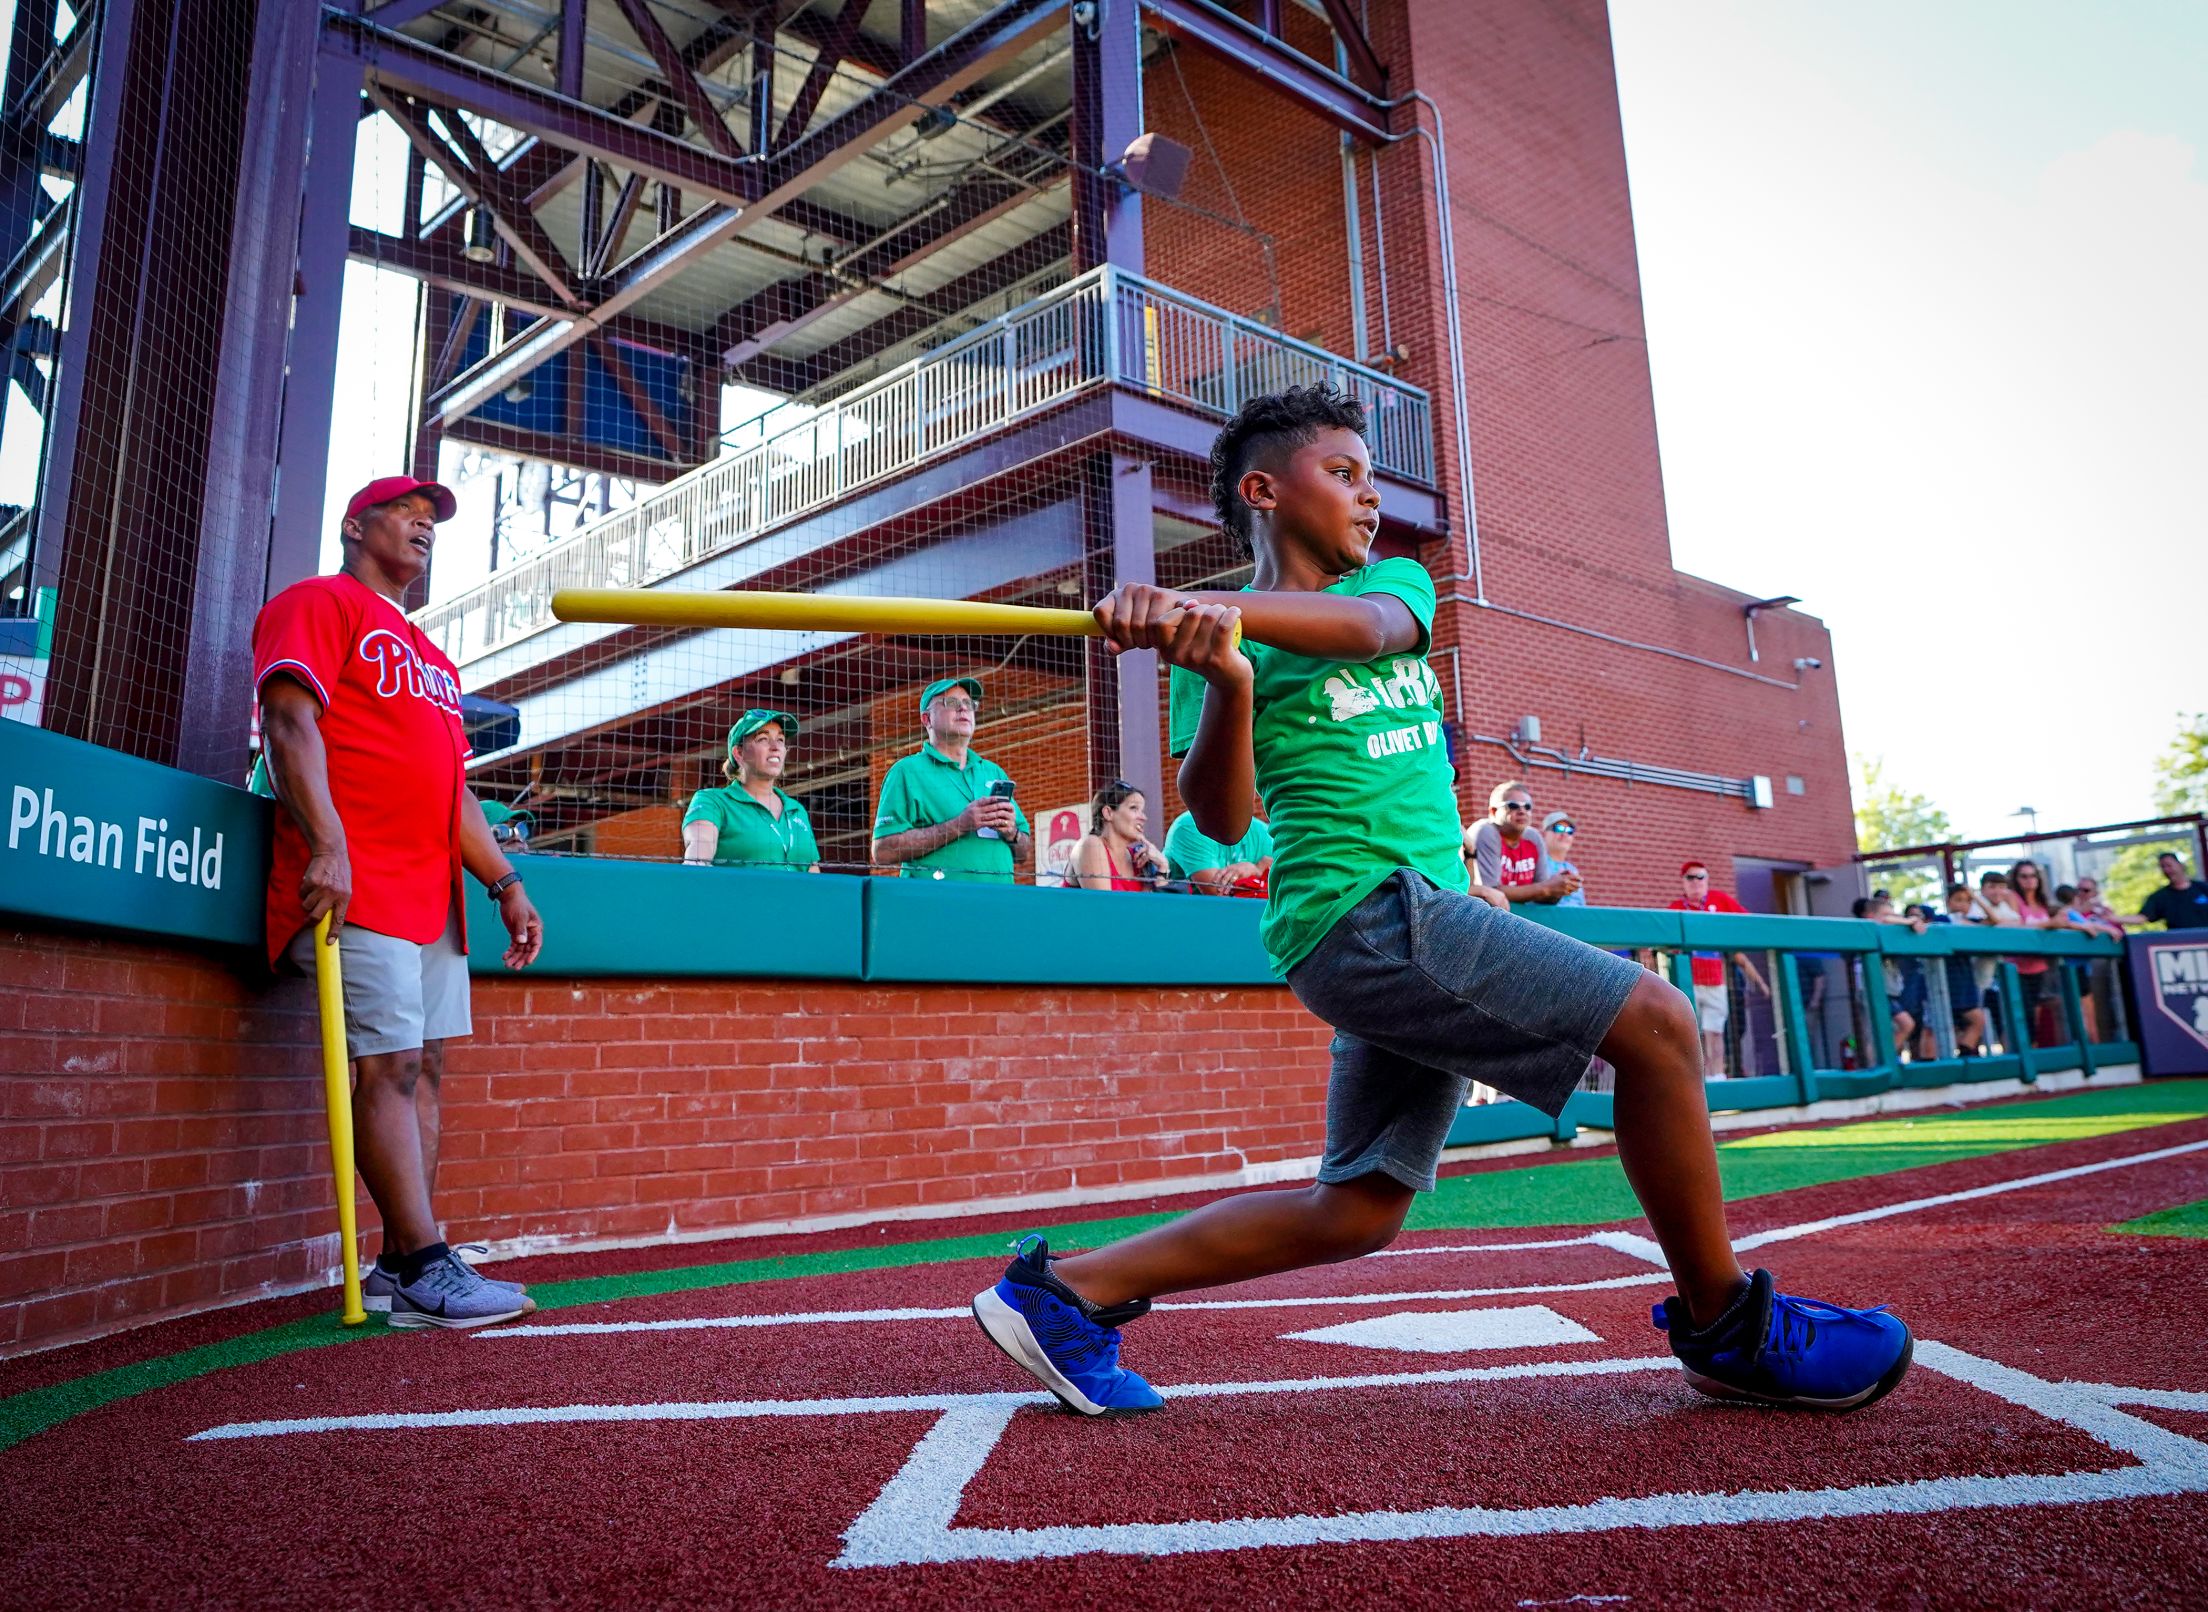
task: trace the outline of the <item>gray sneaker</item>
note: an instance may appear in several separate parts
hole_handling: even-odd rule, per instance
[[[449,1256],[430,1264],[413,1283],[395,1286],[387,1325],[395,1329],[427,1327],[465,1329],[512,1320],[526,1313],[524,1296],[512,1288],[487,1282],[460,1260]]]
[[[397,1275],[372,1262],[362,1278],[363,1309],[370,1314],[387,1314],[393,1310],[393,1297],[399,1286]],[[523,1284],[481,1277],[490,1286],[509,1289],[518,1295],[524,1314],[533,1313],[537,1307],[535,1301],[528,1297]]]

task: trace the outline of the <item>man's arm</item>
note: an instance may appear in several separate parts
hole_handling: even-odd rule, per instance
[[[464,787],[460,826],[460,849],[464,868],[488,888],[515,871],[496,841],[478,800]],[[542,945],[542,920],[518,878],[501,890],[495,900],[511,941],[502,959],[510,969],[524,968],[536,960]]]
[[[263,743],[276,796],[304,835],[311,855],[301,881],[300,899],[310,925],[329,913],[332,944],[342,926],[352,889],[345,834],[329,790],[326,750],[318,728],[323,708],[313,692],[289,674],[275,674],[264,680],[260,691]]]
[[[980,827],[994,827],[1001,833],[1016,830],[1011,801],[990,796],[972,802],[953,819],[874,838],[870,855],[876,864],[895,865],[927,855]],[[1016,857],[1030,838],[1023,833],[1011,841]]]

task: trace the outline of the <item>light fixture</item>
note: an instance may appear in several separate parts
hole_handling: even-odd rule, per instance
[[[528,401],[532,394],[532,388],[526,376],[517,380],[502,393],[503,399],[510,403],[519,404]]]
[[[495,262],[498,255],[494,223],[490,212],[478,204],[467,212],[465,226],[465,242],[461,253],[465,260],[478,264],[489,264]]]
[[[1177,141],[1146,130],[1131,141],[1120,158],[1108,166],[1107,172],[1137,191],[1168,201],[1178,198],[1193,154],[1189,147]]]
[[[1755,637],[1755,618],[1760,611],[1787,607],[1801,602],[1798,596],[1782,595],[1748,602],[1741,607],[1746,625],[1750,662],[1756,662],[1760,660]]]
[[[798,668],[793,667],[784,669],[779,675],[779,681],[785,685],[793,686],[799,683],[801,674]]]

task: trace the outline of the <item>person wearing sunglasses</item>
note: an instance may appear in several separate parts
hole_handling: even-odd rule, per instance
[[[1729,1018],[1729,996],[1725,956],[1716,952],[1695,952],[1691,959],[1693,990],[1703,1050],[1706,1078],[1717,1079],[1729,1076],[1726,1047]],[[1668,903],[1670,910],[1743,914],[1747,911],[1731,894],[1713,888],[1709,870],[1702,861],[1690,859],[1680,866],[1681,896]],[[1735,952],[1730,959],[1759,994],[1770,995],[1766,981],[1747,953]]]
[[[1576,845],[1576,823],[1568,812],[1559,810],[1548,813],[1541,821],[1542,840],[1555,875],[1568,875],[1576,881],[1583,877],[1572,858]],[[1588,905],[1583,886],[1575,886],[1556,900],[1559,907],[1584,906]]]
[[[1509,902],[1555,904],[1581,887],[1577,872],[1557,872],[1534,829],[1534,801],[1525,783],[1513,780],[1498,784],[1491,793],[1489,817],[1464,832],[1463,849],[1476,885],[1498,890]]]

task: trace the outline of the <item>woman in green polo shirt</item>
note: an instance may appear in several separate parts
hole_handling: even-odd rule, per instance
[[[726,787],[698,790],[682,819],[685,863],[818,872],[819,851],[805,807],[779,787],[790,741],[797,735],[798,722],[787,713],[756,709],[746,711],[730,731],[724,771],[730,781]]]

